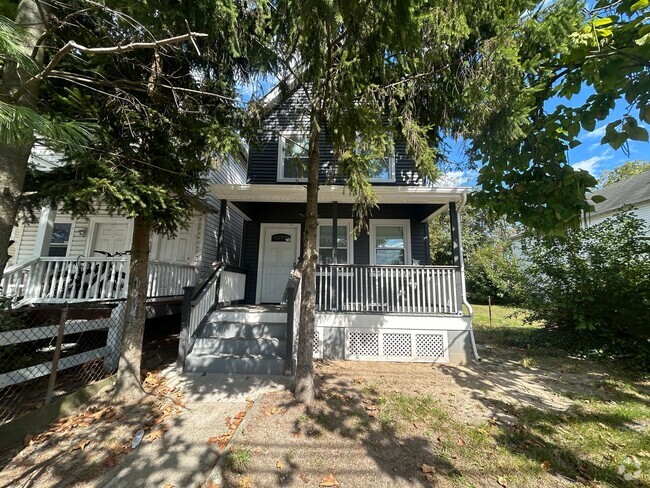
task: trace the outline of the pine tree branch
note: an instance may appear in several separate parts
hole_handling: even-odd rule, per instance
[[[106,47],[90,48],[77,43],[73,41],[70,41],[54,55],[48,64],[39,74],[35,75],[26,81],[22,86],[12,97],[12,101],[15,102],[27,91],[27,86],[36,81],[42,81],[55,69],[65,56],[74,50],[87,54],[96,55],[106,54],[111,55],[121,54],[141,49],[155,49],[166,46],[175,44],[196,38],[207,37],[209,34],[190,32],[189,33],[156,41],[148,42],[135,42],[124,45]]]

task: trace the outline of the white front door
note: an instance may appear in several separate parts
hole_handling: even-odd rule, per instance
[[[152,248],[151,259],[166,262],[184,264],[193,264],[195,260],[196,250],[196,224],[193,222],[188,229],[179,228],[174,238],[169,238],[159,235],[154,234],[154,242]]]
[[[93,245],[89,254],[92,256],[101,256],[95,251],[100,251],[112,254],[119,252],[123,252],[130,249],[130,242],[128,228],[128,223],[124,222],[114,223],[106,223],[100,222],[95,224],[94,230]]]
[[[260,303],[280,303],[282,299],[291,270],[299,255],[299,225],[285,226],[262,226],[262,259],[260,268],[261,272],[261,284]]]

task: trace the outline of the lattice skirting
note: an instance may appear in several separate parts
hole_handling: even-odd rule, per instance
[[[373,331],[366,329],[347,329],[345,333],[345,358],[353,360],[393,361],[416,362],[449,362],[448,340],[446,331],[406,330],[391,330]]]
[[[314,333],[313,350],[313,358],[323,358],[323,330],[315,329]]]

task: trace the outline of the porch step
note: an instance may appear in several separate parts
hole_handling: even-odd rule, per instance
[[[210,353],[196,354],[194,352],[189,355],[186,358],[184,371],[196,373],[217,373],[240,374],[257,374],[280,375],[284,374],[285,362],[284,358],[276,355],[271,356],[263,355],[254,355],[246,354],[230,355],[208,354]]]
[[[201,335],[202,338],[240,338],[244,339],[265,338],[284,338],[286,334],[286,322],[266,322],[256,323],[236,321],[219,321],[211,319],[205,325],[204,329]]]
[[[215,310],[209,318],[209,322],[231,322],[247,324],[274,323],[286,323],[287,314],[282,312],[274,312],[262,311],[258,312],[254,311],[226,310]]]
[[[245,337],[238,336],[234,337],[203,337],[197,338],[192,349],[192,354],[244,355],[279,356],[283,355],[286,350],[286,340],[273,337],[255,337],[251,338]]]

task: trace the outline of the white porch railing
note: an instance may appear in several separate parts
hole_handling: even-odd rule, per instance
[[[184,287],[195,285],[198,277],[198,271],[195,266],[187,264],[180,264],[157,261],[150,261],[148,271],[148,280],[147,297],[178,296],[183,295],[183,291]]]
[[[129,256],[109,257],[80,257],[75,258],[69,257],[39,257],[6,269],[0,282],[2,295],[13,297],[16,305],[20,305],[37,302],[42,303],[51,303],[113,299],[126,297],[128,284]],[[178,296],[183,295],[183,287],[196,284],[198,270],[192,265],[154,261],[149,263],[147,297]]]
[[[317,311],[406,313],[437,314],[459,314],[461,309],[462,292],[460,286],[460,269],[453,266],[373,266],[351,265],[322,265],[317,267]]]

